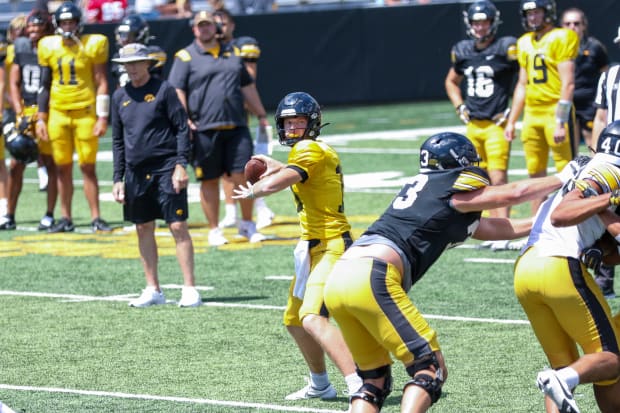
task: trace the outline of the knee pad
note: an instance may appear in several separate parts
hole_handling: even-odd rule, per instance
[[[440,397],[442,392],[443,378],[442,370],[434,353],[431,354],[416,361],[406,369],[408,374],[413,378],[404,385],[403,392],[409,385],[414,385],[422,388],[428,393],[431,399],[431,404],[434,404]],[[428,369],[435,370],[436,378],[424,373],[418,373],[419,371]]]
[[[435,378],[427,374],[422,373],[415,376],[408,382],[404,385],[403,393],[408,386],[413,385],[420,387],[426,391],[429,395],[431,399],[431,405],[438,401],[442,393],[442,389],[443,381],[441,377],[441,369],[437,369],[437,377]]]
[[[385,377],[383,388],[381,389],[369,383],[364,383],[358,390],[358,391],[350,395],[349,402],[351,403],[357,399],[361,399],[376,406],[377,406],[380,411],[385,400],[392,390],[392,382],[391,367],[387,365],[374,370],[364,371],[357,369],[357,374],[363,379],[376,379],[381,377]]]

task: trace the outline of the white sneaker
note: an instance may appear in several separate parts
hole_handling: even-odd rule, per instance
[[[221,228],[210,229],[208,236],[208,242],[210,246],[220,246],[228,243],[228,240],[224,237],[223,232]]]
[[[555,370],[548,369],[538,373],[536,382],[539,389],[555,403],[561,413],[580,413],[571,391],[565,381],[559,376]]]
[[[301,389],[297,391],[286,396],[284,400],[298,400],[314,398],[321,398],[322,400],[335,399],[337,396],[337,392],[335,388],[330,383],[326,388],[322,389],[318,389],[314,388],[311,384],[309,384]]]
[[[237,218],[236,216],[228,215],[228,214],[224,216],[224,217],[219,223],[218,227],[221,228],[229,228],[236,227],[237,225]]]
[[[265,235],[257,231],[256,224],[252,221],[247,221],[243,220],[239,225],[238,232],[239,235],[244,237],[248,239],[250,243],[255,243],[263,241],[267,238]]]
[[[155,288],[151,286],[147,286],[142,292],[139,297],[129,302],[129,307],[136,307],[140,308],[147,307],[153,305],[158,305],[165,304],[166,300],[163,292],[158,292]]]
[[[257,208],[256,221],[256,228],[261,229],[267,227],[271,225],[275,216],[273,211],[267,207]]]
[[[185,287],[185,285],[182,289],[182,293],[181,298],[178,303],[178,307],[197,307],[202,304],[202,300],[199,293],[195,287]]]

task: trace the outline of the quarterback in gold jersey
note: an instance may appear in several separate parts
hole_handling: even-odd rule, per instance
[[[82,12],[73,2],[64,2],[54,14],[54,24],[56,28],[56,35],[44,37],[38,44],[38,60],[41,67],[41,90],[38,95],[37,135],[43,140],[51,141],[53,158],[58,167],[60,201],[62,218],[50,228],[48,232],[68,232],[74,230],[71,207],[74,188],[72,179],[73,153],[77,152],[78,160],[84,181],[84,192],[89,205],[92,221],[91,225],[94,231],[110,231],[111,229],[100,216],[99,203],[99,189],[95,166],[99,137],[104,135],[107,129],[109,110],[109,101],[107,75],[108,41],[105,36],[97,34],[80,35]]]
[[[263,197],[290,187],[293,193],[300,222],[301,231],[300,240],[295,250],[295,277],[290,286],[288,300],[284,316],[284,323],[303,354],[310,370],[310,385],[286,396],[287,400],[312,398],[333,399],[338,395],[328,378],[323,353],[328,354],[345,377],[349,392],[355,392],[361,385],[361,379],[357,376],[352,358],[338,329],[330,324],[323,300],[323,291],[326,278],[335,262],[352,242],[349,224],[344,213],[344,188],[339,156],[329,145],[315,139],[320,135],[321,123],[321,113],[319,105],[313,97],[303,92],[294,92],[285,96],[278,105],[275,117],[280,143],[292,147],[286,165],[265,155],[253,156],[266,162],[267,168],[261,179],[253,185],[241,186],[235,190],[235,199]]]
[[[511,142],[515,136],[515,124],[522,112],[524,113],[521,137],[526,158],[526,166],[530,177],[545,177],[550,149],[557,171],[561,171],[573,157],[572,142],[574,138],[574,117],[572,108],[575,62],[579,48],[579,39],[576,33],[568,29],[554,27],[556,16],[556,8],[554,0],[521,0],[522,23],[527,32],[517,40],[518,59],[520,67],[518,80],[513,96],[512,108],[505,130],[505,138]],[[532,212],[535,213],[543,199],[532,201]]]

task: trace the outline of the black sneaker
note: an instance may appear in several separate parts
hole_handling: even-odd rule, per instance
[[[111,232],[112,228],[110,227],[106,221],[100,218],[96,218],[91,223],[93,231],[96,232],[100,231],[103,232]]]
[[[49,234],[50,233],[72,232],[76,229],[75,228],[71,220],[63,217],[48,229]]]
[[[0,225],[0,230],[15,230],[16,228],[16,224],[15,220],[10,218],[5,217],[1,217],[3,218],[0,218],[0,222],[2,222]]]

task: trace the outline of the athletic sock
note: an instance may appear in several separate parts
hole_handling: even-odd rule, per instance
[[[567,384],[572,391],[579,383],[579,376],[577,372],[573,368],[569,367],[565,367],[557,371],[557,373]]]
[[[311,386],[317,389],[324,389],[329,386],[330,382],[329,380],[328,373],[327,372],[319,373],[315,373],[311,372],[310,377],[311,381],[310,382]]]

